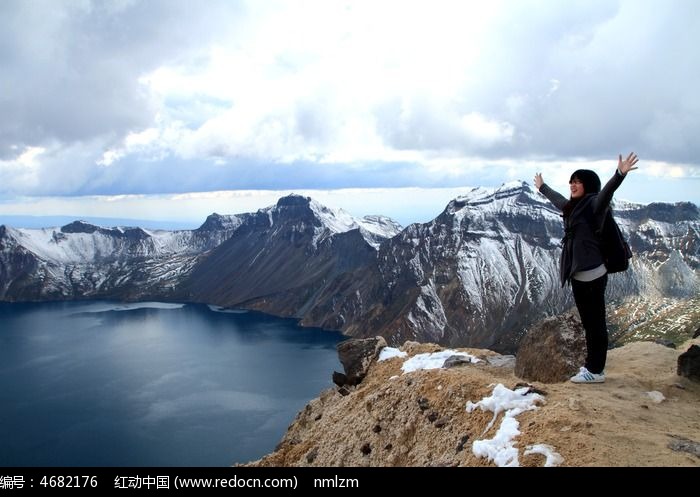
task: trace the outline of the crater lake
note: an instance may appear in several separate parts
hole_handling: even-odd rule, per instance
[[[0,303],[0,466],[227,466],[259,458],[272,451],[299,410],[323,390],[331,386],[331,373],[341,369],[335,346],[344,338],[340,333],[301,327],[295,321],[252,312],[224,310],[208,305],[98,302],[28,303]]]

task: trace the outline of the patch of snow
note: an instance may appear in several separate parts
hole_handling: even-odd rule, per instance
[[[650,391],[645,394],[655,403],[660,403],[664,401],[665,397],[661,392],[657,391]]]
[[[262,213],[267,215],[268,217],[269,225],[271,228],[274,224],[272,213],[275,208],[275,206],[271,206],[269,207],[263,208],[258,210],[259,213]]]
[[[560,465],[565,459],[558,453],[555,450],[552,446],[545,444],[535,444],[533,445],[529,445],[524,452],[524,455],[537,454],[545,455],[546,459],[544,467],[555,467]]]
[[[612,206],[613,208],[613,212],[618,211],[637,210],[645,207],[647,204],[633,202],[628,200],[615,198]]]
[[[378,215],[368,215],[357,221],[360,225],[369,231],[387,238],[393,237],[403,230],[402,226],[391,218],[386,216]]]
[[[226,230],[234,230],[240,226],[243,222],[243,219],[241,217],[234,215],[220,215],[219,218],[222,228]]]
[[[343,209],[336,209],[325,206],[312,199],[309,203],[309,206],[314,214],[321,222],[323,226],[329,230],[332,234],[345,232],[359,227],[359,226],[354,217]]]
[[[408,373],[420,370],[427,369],[425,370],[442,368],[444,363],[449,357],[456,356],[464,357],[472,363],[481,362],[478,358],[469,354],[449,349],[438,352],[418,354],[405,361],[401,368],[404,373]]]
[[[434,283],[431,278],[426,285],[421,286],[421,293],[416,300],[416,314],[412,310],[409,316],[409,321],[415,326],[419,326],[421,330],[430,334],[435,340],[439,340],[443,336],[447,321],[444,307],[437,293]]]
[[[519,422],[513,417],[506,415],[502,421],[496,434],[492,439],[475,441],[472,446],[472,450],[475,456],[481,458],[485,457],[500,467],[519,467],[518,451],[514,443],[514,438],[520,434],[519,427]]]
[[[359,228],[362,236],[371,246],[377,249],[383,240],[393,237],[401,231],[401,226],[386,216],[366,216],[361,219],[357,219],[344,210],[327,207],[312,199],[310,199],[309,206],[316,217],[321,223],[321,228],[316,228],[313,241],[314,245],[335,234],[342,233]]]
[[[519,422],[514,418],[524,412],[537,409],[536,403],[544,403],[544,398],[538,394],[529,392],[527,387],[511,390],[499,383],[494,387],[492,395],[484,398],[477,403],[467,402],[466,411],[470,413],[478,408],[483,411],[490,411],[494,413],[494,417],[489,423],[484,431],[485,434],[493,425],[501,412],[505,413],[500,426],[496,434],[492,439],[478,440],[473,442],[472,449],[475,456],[487,458],[498,466],[519,466],[518,451],[515,445],[514,438],[519,435]]]
[[[107,236],[98,232],[90,233],[62,233],[59,228],[28,229],[18,228],[20,229],[10,228],[9,232],[19,244],[42,259],[60,263],[95,261],[100,256],[112,254],[117,250],[113,237]]]
[[[59,264],[91,263],[135,257],[158,257],[179,254],[194,254],[217,245],[225,240],[225,231],[215,232],[207,239],[196,238],[193,231],[141,230],[144,236],[135,240],[115,233],[125,233],[125,228],[97,229],[91,233],[64,233],[58,227],[37,229],[8,228],[8,232],[16,242],[40,258]]]
[[[396,357],[407,357],[407,353],[402,351],[397,348],[389,347],[384,347],[381,351],[379,356],[378,361],[382,361],[390,359]]]
[[[420,254],[416,253],[410,260],[408,264],[412,271],[415,277],[416,283],[420,283],[425,277],[421,263],[420,258]]]
[[[467,216],[470,224],[470,231],[478,232],[480,227],[484,229],[484,232],[493,235],[494,231],[490,227],[489,221],[494,219],[496,215],[505,214],[515,215],[526,212],[537,218],[547,218],[558,219],[559,215],[544,196],[535,191],[528,183],[520,181],[511,181],[496,188],[476,187],[466,194],[454,199],[448,207],[448,214],[454,215],[454,226],[457,230]]]

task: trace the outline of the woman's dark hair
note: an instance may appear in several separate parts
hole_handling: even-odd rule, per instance
[[[572,174],[569,182],[571,183],[574,179],[578,179],[583,185],[585,194],[596,193],[600,192],[601,188],[601,182],[599,176],[592,170],[581,169],[577,170]]]
[[[583,184],[584,190],[584,194],[587,195],[593,193],[599,193],[601,189],[601,184],[600,179],[596,173],[591,170],[581,169],[575,171],[571,176],[569,183],[575,180],[579,181]],[[578,202],[582,197],[575,199],[570,199],[565,205],[563,209],[563,217],[567,217],[570,216]]]

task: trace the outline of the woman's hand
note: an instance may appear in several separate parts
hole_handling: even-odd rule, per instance
[[[633,152],[623,161],[621,154],[619,156],[618,169],[622,175],[626,175],[629,171],[639,169],[635,166],[639,160],[636,154]]]
[[[534,179],[534,183],[535,187],[539,190],[544,183],[542,176],[542,174],[538,172],[538,173],[535,174]]]

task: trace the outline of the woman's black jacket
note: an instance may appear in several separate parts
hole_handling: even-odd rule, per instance
[[[604,263],[600,247],[600,240],[597,232],[601,225],[603,218],[615,191],[622,183],[624,176],[616,170],[614,176],[610,179],[599,193],[586,194],[577,204],[569,217],[564,218],[565,235],[562,241],[562,252],[560,262],[560,275],[562,286],[571,278],[574,273],[595,268]],[[554,205],[561,211],[569,200],[550,188],[547,184],[543,184],[539,190]]]

